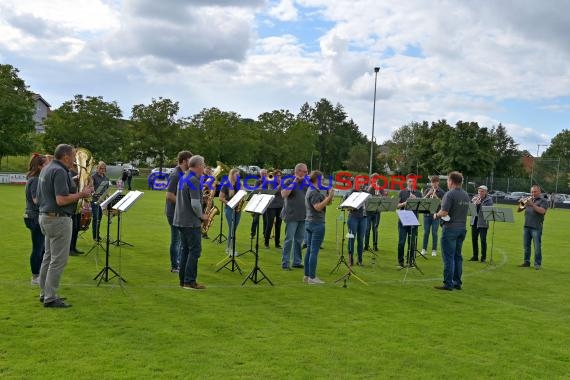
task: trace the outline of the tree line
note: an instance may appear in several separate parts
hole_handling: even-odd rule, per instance
[[[18,77],[18,70],[9,65],[0,65],[0,156],[30,153],[33,149],[52,152],[57,144],[64,142],[89,149],[97,159],[109,162],[153,159],[157,166],[173,166],[177,151],[186,150],[203,155],[208,163],[215,166],[216,160],[231,165],[247,164],[270,168],[292,168],[297,162],[305,162],[313,169],[318,169],[326,173],[342,170],[368,173],[369,167],[370,141],[347,115],[341,103],[334,105],[324,98],[313,104],[304,103],[296,114],[282,109],[261,113],[256,120],[241,117],[239,113],[207,107],[193,116],[180,116],[179,102],[166,98],[152,99],[151,104],[139,104],[132,107],[130,118],[126,119],[116,101],[105,101],[102,97],[77,95],[52,111],[44,122],[45,134],[38,136],[34,134],[33,121],[34,103],[24,81]],[[480,127],[476,121],[458,121],[453,127],[445,120],[433,121],[412,122],[395,130],[390,139],[380,145],[374,144],[373,172],[403,175],[413,173],[424,176],[458,170],[466,176],[527,177],[521,158],[526,154],[509,134],[504,126]],[[554,138],[542,157],[563,157],[563,167],[567,168],[570,142],[569,131],[565,130]]]

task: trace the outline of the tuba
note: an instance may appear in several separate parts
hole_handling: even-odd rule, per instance
[[[94,164],[94,159],[92,153],[88,150],[84,148],[76,148],[75,155],[75,163],[77,170],[77,176],[78,192],[80,192],[87,186],[92,185],[93,181],[91,175]],[[91,208],[90,210],[91,197],[78,200],[76,212],[81,214],[81,218],[79,226],[79,231],[84,231],[88,229],[91,221]]]

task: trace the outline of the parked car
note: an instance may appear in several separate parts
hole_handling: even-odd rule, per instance
[[[169,168],[163,167],[162,169],[162,173],[170,174],[176,169],[174,168]],[[156,173],[161,171],[160,168],[156,167],[158,168],[153,168],[151,171],[151,173]]]
[[[522,192],[513,192],[508,194],[503,198],[506,200],[514,200],[516,201],[522,198],[527,197],[531,195],[530,193]]]
[[[499,199],[500,198],[504,198],[507,194],[505,192],[497,190],[493,190],[489,192],[489,194],[491,197]]]
[[[116,162],[111,165],[106,165],[106,173],[107,177],[112,178],[121,178],[124,170],[128,170],[132,172],[132,176],[137,176],[140,174],[139,169],[133,166],[132,164],[119,162]],[[96,168],[94,168],[95,173]]]

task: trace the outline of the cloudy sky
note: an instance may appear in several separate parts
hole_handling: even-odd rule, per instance
[[[180,103],[180,116],[191,116],[204,108],[215,107],[255,119],[259,114],[277,109],[288,109],[295,115],[304,101],[313,104],[323,97],[342,105],[364,134],[371,135],[374,94],[374,67],[378,66],[375,136],[378,143],[388,139],[394,129],[412,121],[447,119],[454,124],[457,120],[478,121],[481,126],[491,127],[501,122],[520,145],[533,154],[559,132],[570,127],[570,2],[563,0],[512,0],[490,1],[415,0],[397,1],[361,0],[0,0],[0,62],[13,65],[33,91],[38,92],[55,108],[76,94],[102,96],[107,101],[117,101],[127,118],[133,104],[149,104],[153,98],[167,97]]]

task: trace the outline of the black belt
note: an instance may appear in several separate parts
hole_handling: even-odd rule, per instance
[[[51,217],[72,217],[69,215],[64,213],[50,212],[42,212],[39,214]]]

